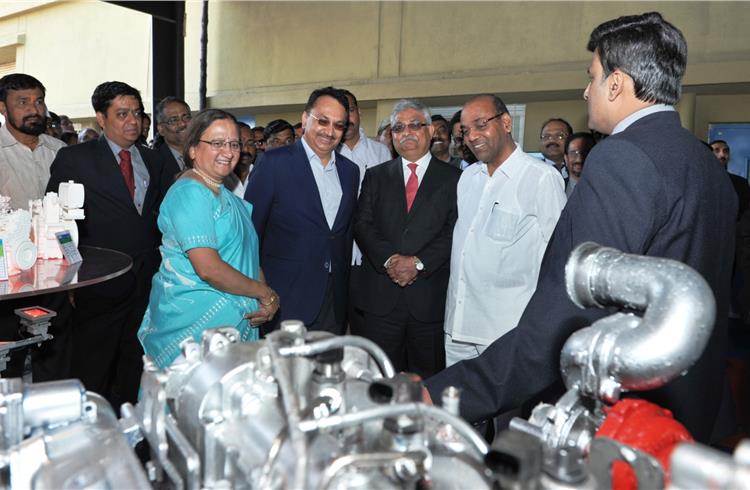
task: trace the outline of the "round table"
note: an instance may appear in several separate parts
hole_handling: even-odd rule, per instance
[[[132,268],[132,260],[127,254],[109,249],[87,246],[80,246],[79,251],[83,259],[82,262],[70,265],[63,259],[38,260],[32,268],[10,277],[7,281],[0,281],[0,300],[15,299],[68,290],[100,283],[118,277]]]

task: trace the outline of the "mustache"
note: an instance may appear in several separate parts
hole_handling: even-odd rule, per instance
[[[550,142],[545,145],[546,148],[555,147],[560,147],[560,143],[554,142]]]
[[[418,139],[415,137],[411,135],[407,135],[403,136],[398,140],[400,144],[403,144],[408,141],[418,142]]]

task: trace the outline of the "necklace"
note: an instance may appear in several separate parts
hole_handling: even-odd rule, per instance
[[[210,187],[218,189],[222,182],[221,180],[217,180],[212,178],[201,171],[197,167],[192,167],[191,170],[201,177],[206,184]]]

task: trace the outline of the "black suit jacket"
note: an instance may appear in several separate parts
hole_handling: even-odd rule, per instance
[[[114,249],[129,254],[133,260],[132,279],[143,272],[153,274],[160,263],[158,248],[161,238],[157,225],[157,216],[163,193],[163,165],[161,157],[153,150],[140,146],[138,150],[150,174],[150,180],[141,215],[137,210],[131,198],[116,159],[103,135],[100,139],[62,148],[57,154],[50,168],[51,175],[46,191],[57,192],[59,183],[71,180],[84,185],[85,191],[84,209],[85,219],[78,222],[80,244]],[[110,281],[96,287],[101,290],[125,286],[122,281]]]
[[[162,182],[162,187],[165,193],[175,180],[175,178],[181,171],[179,164],[172,153],[169,146],[165,141],[162,144],[153,150],[154,151],[159,154],[163,163]]]
[[[519,406],[559,380],[559,355],[564,342],[573,332],[612,312],[593,308],[580,310],[567,297],[564,279],[564,267],[571,251],[582,242],[592,241],[631,253],[675,259],[694,267],[711,285],[717,301],[717,321],[710,340],[702,356],[686,375],[657,390],[635,394],[669,409],[701,443],[709,441],[724,389],[724,365],[729,291],[735,233],[736,197],[723,169],[704,145],[681,126],[677,112],[659,112],[638,120],[623,132],[609,137],[596,145],[588,156],[585,169],[559,220],[543,259],[538,286],[516,328],[496,341],[479,358],[459,363],[431,378],[426,383],[433,400],[439,400],[443,388],[451,384],[462,388],[461,412],[469,421],[479,420]]]
[[[354,227],[356,241],[364,255],[362,266],[353,280],[354,303],[359,309],[383,316],[393,310],[401,294],[405,295],[411,313],[419,320],[425,322],[440,321],[444,315],[453,229],[457,216],[456,187],[462,171],[433,157],[420,184],[411,209],[407,214],[402,161],[400,157],[367,170],[362,185]],[[403,288],[392,282],[383,264],[393,253],[419,257],[425,267],[413,284]]]

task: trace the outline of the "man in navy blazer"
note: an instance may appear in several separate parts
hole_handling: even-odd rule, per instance
[[[57,191],[60,182],[71,180],[83,184],[85,191],[84,211],[86,218],[79,222],[80,244],[113,249],[128,254],[133,260],[132,269],[121,276],[98,285],[75,290],[72,375],[82,380],[87,389],[104,395],[117,410],[124,401],[136,402],[140,382],[143,352],[136,336],[148,301],[152,277],[161,262],[158,247],[162,238],[157,226],[157,215],[163,192],[163,162],[157,152],[135,144],[141,132],[142,101],[138,90],[122,82],[104,82],[97,87],[92,96],[92,104],[103,133],[99,139],[61,149],[52,164],[47,191]]]
[[[309,329],[329,331],[336,334],[343,334],[352,246],[352,218],[356,203],[360,172],[355,164],[334,151],[344,133],[348,119],[348,101],[341,91],[332,87],[312,91],[301,118],[306,133],[295,144],[265,152],[262,163],[251,174],[244,198],[253,205],[252,219],[261,242],[261,263],[267,282],[281,297],[281,306],[275,322],[263,328],[265,334],[281,320],[290,319],[303,320]]]
[[[439,399],[444,386],[455,385],[462,389],[461,412],[470,422],[485,419],[523,405],[560,380],[559,355],[563,344],[572,333],[611,313],[597,308],[579,309],[567,298],[563,269],[571,251],[582,242],[592,241],[630,253],[674,259],[686,263],[703,275],[715,293],[717,317],[712,336],[700,359],[684,375],[659,389],[635,394],[671,410],[677,420],[684,424],[699,442],[713,442],[722,436],[720,409],[725,386],[724,363],[727,345],[727,315],[734,242],[734,221],[737,203],[729,179],[704,144],[680,126],[680,118],[672,106],[680,97],[682,76],[686,67],[687,49],[683,34],[655,12],[608,21],[594,30],[587,46],[594,56],[588,71],[590,81],[583,95],[588,104],[589,127],[610,135],[594,147],[586,162],[586,169],[559,220],[544,256],[537,288],[515,329],[494,342],[480,357],[457,364],[426,381],[431,399]]]

